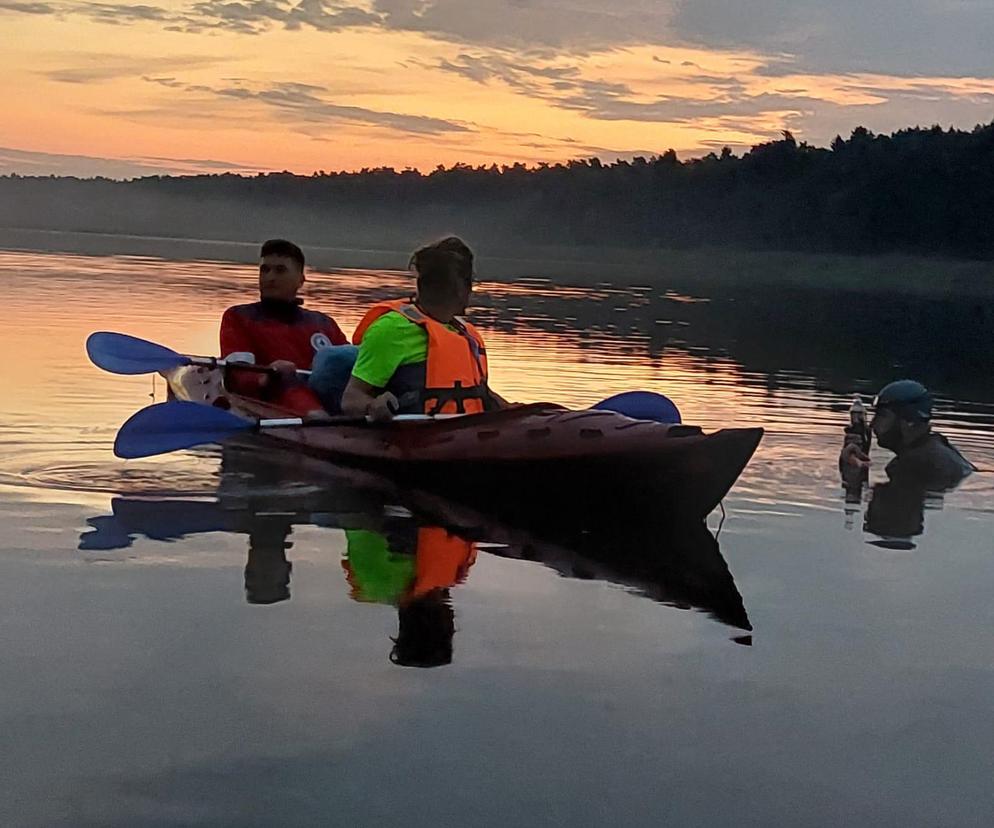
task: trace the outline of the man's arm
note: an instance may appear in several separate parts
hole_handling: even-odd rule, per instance
[[[375,421],[390,420],[400,407],[395,394],[384,391],[402,361],[403,347],[397,342],[397,330],[388,314],[373,323],[366,331],[362,339],[351,376],[343,394],[341,404],[343,413],[349,416],[359,417],[368,416]]]
[[[229,308],[224,313],[221,319],[219,337],[220,353],[221,357],[226,359],[231,358],[235,361],[254,362],[256,358],[254,344],[249,333],[242,323],[240,315],[235,308]]]
[[[395,395],[388,391],[383,391],[353,375],[350,379],[343,394],[341,405],[342,411],[345,415],[358,418],[367,416],[375,422],[382,422],[390,420],[399,408],[399,404]]]
[[[255,347],[250,334],[242,323],[240,316],[234,308],[229,308],[223,314],[220,327],[220,354],[222,358],[236,362],[254,363],[256,360]],[[254,373],[233,369],[226,372],[226,384],[232,392],[252,396],[259,396],[267,384],[269,377],[265,374]]]

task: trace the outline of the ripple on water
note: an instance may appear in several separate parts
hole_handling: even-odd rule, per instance
[[[110,493],[122,495],[170,497],[189,497],[212,496],[217,490],[219,475],[216,451],[206,451],[138,461],[125,461],[114,458],[107,449],[95,453],[92,449],[75,451],[65,448],[54,451],[35,445],[26,445],[13,452],[5,452],[0,471],[0,485],[78,492]]]

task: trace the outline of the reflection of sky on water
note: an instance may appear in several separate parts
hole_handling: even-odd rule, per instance
[[[801,304],[785,294],[756,305],[739,295],[704,296],[702,286],[558,288],[543,280],[527,279],[521,284],[482,283],[473,313],[487,334],[495,387],[507,397],[524,401],[548,399],[579,407],[632,387],[663,391],[677,402],[686,420],[711,429],[733,425],[763,425],[769,434],[732,497],[748,495],[761,501],[798,503],[815,508],[836,508],[837,486],[833,458],[854,389],[868,395],[898,372],[871,374],[873,367],[896,359],[900,343],[887,341],[886,327],[896,310],[885,300],[864,305],[857,331],[877,330],[882,341],[867,353],[866,373],[852,372],[852,327],[833,337],[815,315],[807,319],[811,337],[797,337],[808,306],[829,312],[822,298]],[[0,253],[0,276],[7,285],[5,325],[0,330],[0,348],[18,357],[4,366],[4,384],[18,390],[0,400],[0,441],[8,455],[0,474],[21,471],[53,484],[85,468],[82,478],[105,473],[86,464],[106,464],[111,436],[127,414],[147,401],[153,385],[150,377],[117,377],[93,369],[82,355],[82,340],[94,329],[122,330],[192,353],[215,353],[218,319],[224,307],[253,297],[255,274],[251,267],[214,262],[168,262],[156,259]],[[312,306],[330,310],[348,332],[370,302],[380,297],[402,295],[412,284],[406,273],[338,271],[312,274],[307,288]],[[949,435],[981,466],[994,467],[991,433],[994,401],[983,394],[953,400],[939,384],[937,427]],[[115,467],[113,474],[141,478],[144,469],[177,466],[172,459]],[[932,302],[940,338],[949,326],[947,311]],[[973,334],[975,360],[990,343],[982,337],[984,321]],[[964,386],[964,371],[947,367],[950,389]],[[964,489],[987,492],[985,483],[971,481]]]
[[[339,563],[345,549],[341,532],[313,526],[293,530],[293,599],[274,607],[250,607],[242,596],[245,538],[222,533],[172,545],[139,539],[127,560],[83,564],[71,551],[90,508],[1,504],[0,621],[5,629],[3,699],[2,814],[35,815],[35,824],[285,824],[289,821],[382,823],[401,813],[410,824],[507,825],[569,819],[575,825],[598,825],[613,817],[627,825],[657,825],[660,813],[695,824],[786,824],[800,812],[809,823],[981,824],[990,802],[986,763],[991,737],[990,558],[965,524],[940,514],[930,555],[890,553],[855,542],[827,512],[798,520],[758,521],[734,508],[722,542],[758,633],[753,648],[730,646],[727,627],[593,582],[563,579],[547,568],[484,554],[453,597],[458,619],[455,661],[443,670],[407,672],[387,662],[397,616],[388,608],[350,602]]]
[[[719,546],[755,629],[754,647],[730,645],[731,629],[700,613],[659,604],[602,579],[567,577],[547,563],[481,554],[466,582],[451,591],[458,625],[452,666],[413,673],[387,661],[398,618],[393,608],[353,603],[341,567],[346,538],[327,516],[292,525],[292,599],[266,608],[245,603],[245,535],[220,530],[159,542],[137,533],[125,549],[76,552],[89,521],[111,515],[111,494],[223,501],[217,451],[205,450],[126,464],[112,459],[110,445],[118,424],[150,398],[151,378],[105,375],[85,362],[83,339],[93,329],[122,330],[192,352],[213,353],[221,309],[253,297],[253,269],[217,263],[3,253],[0,258],[5,294],[0,440],[0,624],[4,632],[0,711],[0,821],[57,824],[287,823],[383,824],[399,813],[414,824],[728,824],[840,823],[981,824],[992,809],[987,765],[994,736],[992,480],[976,474],[955,491],[924,505],[924,531],[911,551],[870,546],[860,529],[863,507],[847,532],[835,459],[852,391],[870,393],[896,369],[894,344],[867,345],[870,331],[902,330],[901,305],[869,306],[855,323],[848,305],[715,295],[690,286],[566,289],[539,282],[484,286],[475,313],[488,336],[496,388],[519,400],[550,398],[579,406],[631,387],[666,391],[690,420],[706,426],[764,425],[768,435],[729,498]],[[955,362],[941,366],[921,355],[936,338],[956,344],[969,367],[985,354],[984,322],[965,323],[957,340],[941,308],[935,329],[902,356],[940,391],[940,425],[980,467],[994,468],[992,399]],[[371,299],[405,290],[408,278],[394,273],[314,273],[309,286],[314,306],[329,308],[349,330]],[[875,482],[888,455],[875,449]]]

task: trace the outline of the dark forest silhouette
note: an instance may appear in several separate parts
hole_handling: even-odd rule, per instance
[[[386,168],[302,176],[285,172],[257,175],[154,176],[123,182],[104,179],[0,177],[0,226],[252,241],[284,232],[305,244],[403,249],[440,232],[457,232],[510,256],[517,247],[699,248],[706,247],[868,254],[895,252],[985,259],[994,257],[994,122],[969,131],[915,128],[878,136],[860,126],[847,140],[837,136],[828,150],[797,141],[789,132],[738,157],[729,150],[682,162],[671,149],[661,155],[606,164],[594,159],[554,164],[473,167],[461,164],[427,173]]]

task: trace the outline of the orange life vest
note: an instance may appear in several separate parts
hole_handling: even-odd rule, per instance
[[[456,585],[464,580],[476,559],[476,544],[453,535],[441,527],[420,527],[418,531],[417,548],[415,564],[415,580],[409,591],[409,598],[417,598],[437,589],[445,589]]]
[[[357,327],[353,336],[353,343],[360,346],[364,334],[371,324],[388,312],[397,312],[424,329],[428,336],[428,342],[425,386],[421,392],[423,412],[427,414],[452,413],[479,413],[491,406],[490,392],[487,387],[488,372],[486,352],[482,337],[473,325],[458,317],[454,318],[448,327],[420,311],[409,299],[380,302],[369,309]]]
[[[379,532],[363,530],[346,530],[349,544],[347,557],[342,561],[352,600],[405,605],[438,589],[448,589],[464,581],[471,566],[475,563],[477,552],[476,544],[451,534],[442,527],[418,527],[413,556],[410,550],[390,546],[386,537]]]

